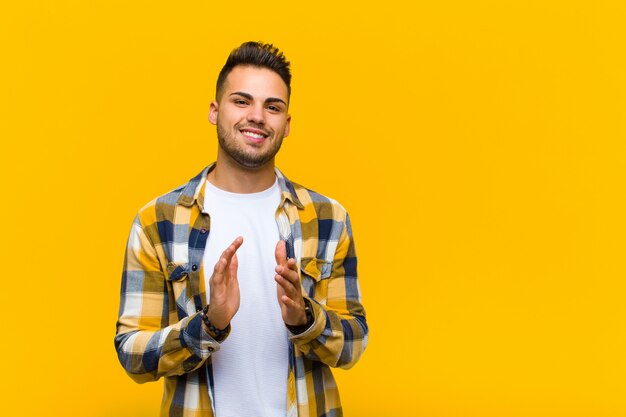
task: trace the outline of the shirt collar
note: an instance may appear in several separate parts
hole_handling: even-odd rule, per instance
[[[215,167],[215,162],[205,168],[188,182],[183,189],[181,194],[178,199],[177,203],[190,208],[195,202],[203,211],[204,197],[204,191],[208,173]],[[275,167],[275,171],[282,196],[281,203],[282,207],[287,199],[288,200],[302,210],[304,207],[300,201],[295,190],[293,183],[287,179],[278,168]]]

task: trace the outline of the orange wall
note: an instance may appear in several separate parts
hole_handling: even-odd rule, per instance
[[[138,207],[196,174],[215,157],[215,130],[206,120],[215,78],[230,49],[247,39],[270,41],[282,48],[293,64],[292,131],[278,159],[279,166],[290,178],[341,201],[351,213],[360,261],[361,284],[371,330],[370,347],[354,370],[336,372],[348,417],[388,416],[455,417],[616,417],[626,415],[626,282],[626,200],[625,196],[626,118],[626,4],[622,1],[569,1],[292,2],[38,1],[0,5],[2,179],[4,232],[2,240],[2,368],[0,414],[10,416],[155,416],[160,402],[161,383],[135,385],[118,365],[113,346],[123,252],[131,222]]]

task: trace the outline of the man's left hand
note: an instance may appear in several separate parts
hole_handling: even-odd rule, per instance
[[[283,320],[288,326],[301,326],[307,324],[307,319],[299,274],[298,274],[296,262],[293,258],[287,259],[285,242],[281,240],[277,243],[275,251],[275,256],[277,264],[275,280],[277,283],[277,295]]]

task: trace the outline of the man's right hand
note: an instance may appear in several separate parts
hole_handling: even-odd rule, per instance
[[[207,316],[212,325],[219,329],[225,329],[228,325],[240,306],[240,293],[237,276],[238,262],[236,252],[243,242],[243,237],[239,236],[235,240],[222,254],[214,267],[214,271],[210,279],[210,294],[209,307]]]

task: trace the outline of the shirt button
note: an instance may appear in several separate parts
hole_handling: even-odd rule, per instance
[[[192,270],[195,271],[197,270],[197,265],[193,264],[195,265],[192,265]]]
[[[207,231],[207,229],[203,228],[201,230],[200,228],[200,233],[203,234],[205,234]]]

